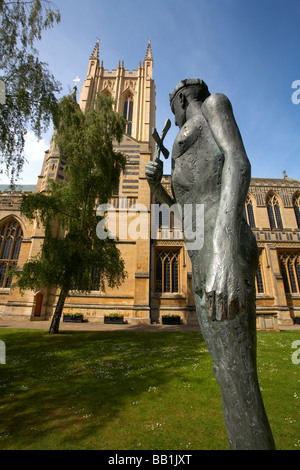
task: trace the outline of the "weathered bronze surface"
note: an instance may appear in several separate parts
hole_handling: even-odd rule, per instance
[[[274,449],[275,445],[263,404],[257,376],[256,355],[256,334],[255,277],[258,266],[258,251],[255,238],[242,216],[251,176],[251,168],[233,112],[230,101],[222,93],[210,94],[206,85],[201,79],[187,79],[180,82],[170,96],[170,103],[179,131],[173,145],[172,158],[172,197],[166,192],[161,183],[163,165],[159,157],[159,145],[152,160],[146,167],[146,176],[151,189],[161,203],[166,203],[170,206],[177,202],[183,210],[186,204],[204,205],[204,243],[200,249],[188,250],[192,265],[192,276],[196,310],[201,330],[214,363],[214,373],[221,390],[225,424],[231,449]],[[196,228],[196,220],[192,219],[192,225]],[[185,234],[185,243],[189,242]]]

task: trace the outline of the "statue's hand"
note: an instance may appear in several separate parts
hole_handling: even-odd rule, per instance
[[[149,161],[145,169],[145,173],[147,180],[148,181],[150,185],[160,185],[163,174],[163,163],[160,159],[155,161]]]
[[[223,259],[221,260],[219,256],[215,256],[212,261],[206,284],[206,310],[208,318],[212,320],[222,321],[226,319],[230,320],[236,317],[245,307],[245,301],[246,297],[245,292],[245,283],[239,260],[237,254],[237,259]]]

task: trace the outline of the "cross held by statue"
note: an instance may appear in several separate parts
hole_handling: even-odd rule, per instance
[[[165,147],[163,144],[163,141],[165,137],[171,126],[171,120],[167,119],[164,125],[161,135],[159,136],[158,132],[157,132],[156,128],[153,128],[152,132],[152,136],[154,139],[156,143],[159,150],[159,152],[157,157],[158,159],[161,151],[166,159],[169,157],[169,152]]]

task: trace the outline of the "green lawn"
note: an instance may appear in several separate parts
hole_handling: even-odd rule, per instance
[[[47,331],[2,329],[0,333],[0,339],[6,343],[6,365],[0,364],[0,449],[48,449],[165,450],[228,449],[227,439],[221,405],[220,391],[212,371],[212,362],[200,333],[196,332],[71,332],[62,331],[59,335],[49,335]],[[278,333],[258,333],[258,370],[263,397],[278,450],[300,449],[299,416],[300,392],[299,388],[300,365],[292,363],[292,343],[300,338],[300,332],[285,331]]]

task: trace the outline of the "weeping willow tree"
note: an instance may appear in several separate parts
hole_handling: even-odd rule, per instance
[[[112,110],[113,101],[110,97],[99,95],[93,107],[84,115],[72,96],[65,97],[60,101],[58,123],[55,135],[55,140],[61,154],[68,157],[65,172],[66,180],[61,182],[50,180],[46,193],[24,194],[21,205],[21,213],[31,220],[36,219],[44,226],[45,238],[40,255],[24,264],[22,271],[15,270],[16,284],[21,290],[44,287],[59,289],[59,295],[49,333],[58,333],[60,320],[65,301],[72,289],[88,293],[93,287],[95,273],[100,281],[100,287],[103,291],[106,285],[113,287],[120,286],[126,276],[124,264],[115,241],[109,238],[102,240],[97,237],[96,228],[101,219],[96,215],[97,203],[105,204],[111,197],[118,184],[120,172],[125,167],[126,157],[114,149],[113,142],[122,140],[125,121],[122,116]]]
[[[43,32],[60,22],[60,14],[53,2],[46,0],[0,0],[0,75],[1,87],[4,95],[0,102],[0,173],[5,173],[10,177],[12,184],[18,177],[22,169],[25,160],[24,153],[25,137],[28,130],[32,131],[38,139],[47,130],[51,122],[56,119],[58,107],[57,94],[61,89],[61,85],[51,73],[47,64],[40,59],[36,45],[42,38]]]

